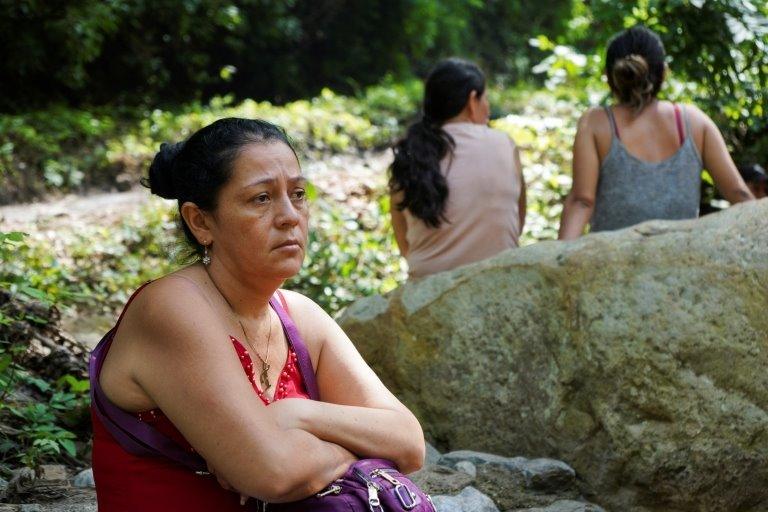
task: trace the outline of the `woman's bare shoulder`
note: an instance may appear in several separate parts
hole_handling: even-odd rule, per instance
[[[583,112],[578,121],[578,130],[589,130],[594,132],[605,129],[610,129],[610,122],[604,106],[592,106]]]
[[[217,323],[215,313],[201,287],[194,279],[193,275],[182,271],[162,277],[148,284],[141,290],[128,307],[120,327],[145,339],[171,340],[176,338],[174,334],[181,334],[192,325]]]
[[[326,312],[314,301],[310,298],[298,292],[281,288],[279,291],[283,296],[288,307],[288,311],[294,322],[298,325],[307,321],[311,321],[328,316]]]
[[[302,294],[294,291],[281,289],[280,291],[283,295],[288,307],[288,312],[303,338],[313,352],[320,349],[323,342],[330,328],[330,324],[335,324],[335,322],[316,302]]]

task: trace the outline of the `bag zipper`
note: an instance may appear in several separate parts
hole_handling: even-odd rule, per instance
[[[358,468],[354,468],[353,473],[366,485],[368,492],[368,503],[370,512],[384,512],[378,493],[380,489],[379,485],[369,478],[363,471]]]
[[[329,486],[324,490],[316,494],[316,497],[321,498],[328,495],[332,494],[337,495],[341,493],[342,487],[336,484],[332,484]]]

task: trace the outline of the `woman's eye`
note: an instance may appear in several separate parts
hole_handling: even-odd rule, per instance
[[[306,194],[305,190],[301,189],[299,189],[293,192],[293,198],[297,200],[301,200],[305,199],[306,195]]]
[[[253,201],[257,204],[263,204],[269,201],[269,195],[265,193],[264,194],[260,194],[254,197]]]

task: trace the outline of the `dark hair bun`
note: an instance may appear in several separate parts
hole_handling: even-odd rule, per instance
[[[155,156],[150,166],[148,180],[144,180],[144,184],[150,188],[151,192],[166,199],[177,199],[177,192],[174,185],[174,167],[178,156],[184,146],[183,142],[173,144],[167,143],[162,143],[159,151]]]
[[[654,98],[654,84],[651,77],[648,63],[643,56],[635,54],[631,54],[619,59],[615,62],[612,73],[613,83],[618,93],[620,101],[627,104],[631,107],[640,110]]]

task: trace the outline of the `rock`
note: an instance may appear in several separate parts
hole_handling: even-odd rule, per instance
[[[470,464],[476,468],[474,486],[487,495],[503,510],[537,506],[546,506],[563,499],[575,499],[581,496],[575,484],[575,471],[563,462],[550,459],[527,459],[523,457],[508,457],[468,450],[460,450],[445,454],[441,459],[441,464],[455,468]]]
[[[426,441],[425,465],[437,464],[440,459],[442,455],[433,445]]]
[[[65,466],[61,465],[41,465],[39,468],[39,480],[46,480],[51,481],[66,480],[67,478],[67,471]]]
[[[461,461],[456,464],[456,469],[465,473],[469,475],[474,479],[477,475],[477,469],[475,465],[471,462],[467,461]]]
[[[534,508],[518,509],[514,512],[590,512],[606,512],[600,507],[593,504],[570,500],[559,500],[544,508]]]
[[[19,508],[19,512],[43,512],[42,506],[38,504],[22,504]]]
[[[466,461],[471,462],[476,465],[493,464],[499,465],[511,470],[523,472],[524,466],[527,461],[524,457],[518,457],[510,458],[488,453],[480,452],[469,450],[457,450],[443,455],[440,460],[440,464],[455,467],[459,462]]]
[[[83,488],[95,488],[95,483],[93,474],[93,470],[90,468],[79,472],[74,478],[72,483],[74,487]]]
[[[431,497],[437,512],[499,512],[499,510],[490,498],[473,487],[467,487],[455,496],[448,496],[440,495]]]
[[[458,493],[464,488],[473,484],[475,479],[467,473],[448,467],[440,465],[431,465],[426,467],[421,470],[409,475],[413,482],[426,492],[430,494],[441,494],[452,495]]]
[[[685,511],[768,510],[768,314],[768,199],[691,221],[646,223],[626,230],[589,235],[571,243],[545,242],[503,253],[489,260],[407,283],[387,296],[364,298],[349,307],[339,322],[387,386],[419,417],[429,437],[446,446],[510,455],[549,456],[568,462],[608,510]]]
[[[575,477],[575,471],[565,463],[561,461],[545,458],[538,458],[526,462],[525,467],[526,477],[529,487],[537,490],[548,491],[555,491],[568,488],[574,483]]]

